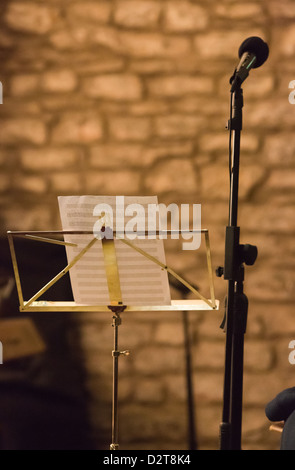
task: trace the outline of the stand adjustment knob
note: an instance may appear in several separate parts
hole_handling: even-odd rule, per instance
[[[124,356],[129,356],[130,355],[130,351],[128,350],[123,350],[125,351],[121,351],[120,354]]]
[[[121,351],[113,350],[112,352],[112,356],[114,357],[118,357],[122,355],[124,356],[128,356],[130,355],[130,351],[129,350]]]
[[[241,255],[246,265],[250,266],[254,265],[258,255],[258,250],[256,246],[248,244],[244,244],[246,245],[240,245],[240,248],[242,252],[242,255]]]
[[[224,273],[224,268],[220,266],[216,268],[215,273],[216,271],[216,276],[218,277],[222,277]]]

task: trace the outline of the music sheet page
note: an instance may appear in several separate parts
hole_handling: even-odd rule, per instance
[[[105,216],[106,225],[110,225],[115,230],[125,228],[125,233],[130,233],[129,228],[134,227],[135,215],[139,226],[147,229],[149,204],[158,204],[157,197],[93,196],[62,196],[58,198],[62,227],[63,231],[83,231],[92,232],[88,234],[64,234],[64,241],[74,243],[78,246],[66,246],[67,259],[69,263],[95,236],[93,232],[96,223],[101,223],[100,217],[102,205],[106,205],[112,209],[112,218]],[[123,304],[128,305],[171,305],[171,300],[167,271],[154,262],[124,243],[119,239],[115,239],[115,244]],[[97,239],[94,244],[70,270],[70,276],[74,299],[77,304],[90,305],[109,305],[110,301],[106,276],[102,246],[101,240]],[[162,264],[166,264],[163,240],[158,237],[151,239],[145,236],[139,236],[134,239],[128,239],[129,235],[123,236],[133,244],[159,260]],[[143,209],[132,214],[133,209],[139,207]]]

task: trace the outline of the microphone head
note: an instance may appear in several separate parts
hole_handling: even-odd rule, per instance
[[[256,60],[252,68],[256,68],[260,66],[267,60],[269,53],[269,48],[266,42],[264,42],[261,38],[254,36],[248,38],[244,40],[239,49],[239,58],[242,58],[241,57],[245,52],[254,54],[256,56]]]

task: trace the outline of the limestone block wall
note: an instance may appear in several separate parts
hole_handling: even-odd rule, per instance
[[[0,109],[0,183],[1,231],[61,229],[56,196],[87,194],[134,195],[157,195],[162,203],[200,203],[202,207],[202,226],[209,229],[214,266],[223,265],[225,227],[227,223],[229,191],[228,157],[229,79],[237,63],[239,45],[249,36],[260,36],[269,43],[270,57],[262,67],[252,71],[244,86],[243,127],[241,149],[239,223],[241,227],[241,242],[258,245],[259,256],[255,266],[246,268],[245,291],[250,300],[245,348],[243,447],[253,449],[277,449],[280,437],[269,432],[264,410],[266,404],[280,390],[294,385],[294,366],[289,361],[289,342],[295,338],[294,302],[295,164],[295,107],[289,99],[289,83],[295,79],[295,6],[291,0],[223,1],[155,0],[2,0],[0,7],[0,78],[3,85],[4,103]],[[119,344],[131,351],[131,356],[120,359],[120,445],[126,449],[184,449],[188,447],[188,427],[183,320],[181,314],[148,313],[124,316]],[[203,449],[218,448],[218,435],[222,409],[225,337],[220,327],[224,311],[189,315],[192,356],[197,447]],[[110,442],[112,367],[112,329],[109,315],[81,315],[75,317],[81,332],[82,357],[87,373],[87,385],[90,395],[89,410],[99,445],[107,449]],[[204,244],[195,252],[182,252],[180,243],[166,242],[167,263],[206,292],[207,286]],[[223,303],[226,292],[226,282],[215,277],[216,297]]]

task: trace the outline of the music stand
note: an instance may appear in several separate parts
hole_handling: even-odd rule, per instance
[[[29,299],[25,301],[23,295],[20,276],[14,242],[14,237],[22,237],[37,241],[65,246],[75,244],[52,238],[50,236],[73,235],[93,235],[93,232],[85,231],[12,231],[7,232],[17,290],[18,295],[20,312],[97,312],[106,312],[111,311],[113,315],[114,341],[114,348],[112,352],[113,362],[112,422],[112,441],[110,445],[110,451],[119,449],[118,438],[118,362],[120,355],[128,355],[130,351],[120,351],[118,347],[119,327],[122,323],[121,312],[162,311],[210,311],[219,309],[219,302],[215,298],[209,236],[209,231],[205,229],[198,230],[205,236],[207,266],[210,291],[210,299],[205,298],[198,290],[172,269],[138,247],[128,240],[122,238],[122,234],[112,230],[108,227],[102,227],[100,237],[96,236],[70,261],[64,269],[60,272]],[[171,300],[171,305],[149,305],[145,306],[139,305],[124,305],[122,297],[114,239],[119,240],[134,249],[174,277],[191,291],[199,299]],[[102,244],[104,262],[110,301],[109,305],[93,305],[79,304],[74,301],[52,301],[38,300],[44,293],[64,276],[84,255],[99,239]],[[165,234],[172,235],[176,231],[166,230]],[[155,235],[161,235],[161,231],[155,231]]]

